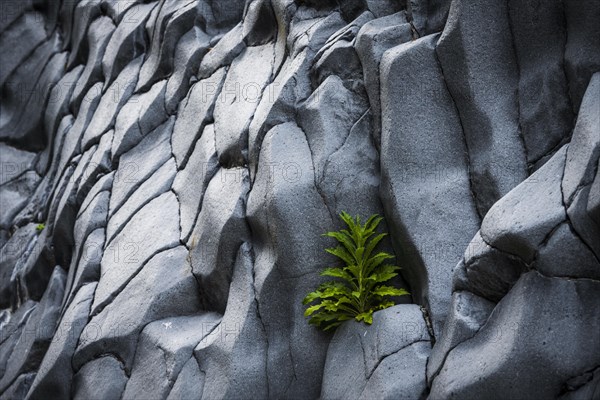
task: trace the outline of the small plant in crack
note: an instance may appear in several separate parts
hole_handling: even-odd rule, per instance
[[[336,239],[339,243],[337,247],[327,248],[327,252],[339,258],[345,265],[341,267],[332,267],[322,270],[321,276],[331,277],[336,279],[324,283],[304,298],[303,304],[308,306],[305,312],[305,316],[310,318],[309,323],[316,325],[325,330],[329,330],[335,328],[345,321],[354,319],[371,325],[374,312],[396,305],[392,297],[410,294],[405,290],[384,284],[396,276],[400,267],[385,263],[394,258],[390,253],[375,250],[387,233],[376,234],[376,228],[383,219],[377,215],[373,215],[362,226],[359,215],[353,218],[346,212],[341,212],[340,217],[349,228],[334,232],[329,232],[323,235]]]
[[[44,223],[40,223],[36,226],[36,230],[39,232],[43,231],[45,229],[45,225]]]

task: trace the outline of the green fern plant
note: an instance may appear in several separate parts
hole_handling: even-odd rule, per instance
[[[343,212],[339,215],[349,228],[334,232],[329,232],[323,235],[336,239],[339,243],[337,247],[325,249],[326,251],[342,260],[346,266],[326,268],[320,275],[335,278],[335,280],[323,283],[317,289],[306,296],[303,301],[303,305],[309,305],[305,312],[305,316],[310,318],[309,323],[316,325],[325,330],[330,330],[340,325],[344,321],[354,319],[371,325],[374,312],[396,305],[391,296],[400,296],[409,294],[406,290],[383,284],[398,275],[400,267],[384,263],[394,257],[386,252],[375,252],[378,245],[387,234],[383,233],[375,235],[375,230],[383,218],[373,214],[362,226],[358,215],[354,220],[347,212]]]

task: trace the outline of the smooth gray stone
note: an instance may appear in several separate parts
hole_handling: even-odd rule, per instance
[[[465,248],[477,230],[479,222],[470,188],[468,160],[459,118],[451,97],[446,88],[443,75],[435,59],[435,44],[439,35],[432,35],[389,49],[382,58],[381,67],[382,97],[381,180],[380,193],[390,229],[399,264],[404,267],[403,272],[410,283],[415,300],[430,311],[436,334],[443,323],[450,303],[452,270],[460,260]],[[440,224],[458,227],[449,231],[436,229]],[[396,79],[406,71],[413,71],[407,78]],[[436,98],[436,102],[428,101],[432,97]]]
[[[84,69],[77,82],[71,100],[71,109],[77,113],[86,94],[91,87],[102,79],[102,67],[101,63],[106,47],[115,27],[112,21],[109,17],[100,17],[91,24],[88,29],[87,39],[89,48],[87,58]]]
[[[426,387],[424,372],[426,363],[431,347],[429,333],[422,313],[418,305],[398,305],[374,313],[372,326],[351,320],[338,327],[328,349],[323,376],[323,384],[320,398],[327,399],[361,398],[420,398]],[[407,351],[416,344],[423,345],[423,348],[417,347]],[[398,359],[397,355],[404,355],[404,358]],[[404,392],[405,397],[397,397]]]
[[[68,69],[70,69],[78,63],[84,63],[88,56],[88,52],[89,48],[86,40],[89,28],[92,23],[102,15],[102,11],[101,2],[94,0],[81,0],[71,2],[76,4],[72,12],[73,24],[69,37],[70,47],[70,53],[68,63]],[[63,7],[69,7],[66,3]]]
[[[57,330],[40,366],[30,390],[27,395],[28,399],[66,398],[71,396],[71,387],[74,373],[71,364],[71,358],[81,334],[88,320],[88,315],[96,283],[91,283],[78,290],[73,302],[58,323]]]
[[[216,33],[229,30],[242,20],[242,16],[244,12],[246,2],[243,0],[232,0],[225,3],[208,0],[199,0],[197,6],[198,15],[201,16],[201,25],[204,25],[204,30],[212,35]]]
[[[572,130],[573,112],[570,102],[568,90],[568,82],[563,69],[564,53],[567,36],[564,16],[563,4],[559,2],[545,2],[538,5],[532,1],[522,1],[508,0],[508,7],[512,33],[519,70],[518,104],[520,117],[519,121],[526,150],[528,165],[533,164],[549,153],[568,138]]]
[[[181,240],[187,242],[201,210],[206,190],[210,182],[219,169],[215,145],[214,128],[213,124],[206,126],[200,139],[196,142],[188,162],[184,168],[178,172],[173,184],[173,190],[176,194],[180,203],[181,223]]]
[[[578,189],[593,182],[595,175],[595,171],[600,155],[600,136],[598,133],[600,129],[600,115],[597,111],[600,106],[600,73],[593,74],[593,76],[587,89],[581,105],[571,141],[568,147],[567,154],[567,159],[563,178],[562,179],[562,188],[565,206],[570,206]]]
[[[463,0],[457,0],[452,3],[447,23],[437,45],[436,50],[448,89],[458,109],[467,144],[467,150],[469,155],[472,187],[479,215],[483,218],[494,203],[527,177],[527,162],[519,123],[519,111],[516,96],[519,83],[519,74],[508,17],[507,3],[489,0],[470,6]]]
[[[267,363],[267,374],[269,378],[269,397],[318,397],[328,339],[326,335],[307,324],[303,317],[304,309],[301,303],[302,298],[322,281],[317,272],[321,269],[313,260],[333,261],[322,252],[329,242],[319,235],[329,230],[333,223],[315,187],[314,173],[309,168],[312,156],[303,131],[293,123],[286,123],[271,129],[263,141],[256,179],[248,199],[247,216],[254,238],[253,245],[255,258],[254,275],[260,318],[265,327],[268,342]],[[286,175],[285,168],[289,164],[301,167],[301,174]],[[302,220],[301,229],[289,230],[288,226],[295,225]],[[306,237],[315,238],[310,241],[302,240]],[[285,299],[277,294],[286,293]]]
[[[4,308],[8,308],[11,302],[11,293],[13,289],[13,284],[11,277],[18,262],[23,262],[28,256],[35,243],[38,232],[36,228],[37,224],[31,223],[16,229],[11,236],[0,250],[0,307]],[[2,330],[1,339],[5,338],[9,336]]]
[[[219,41],[203,58],[199,66],[196,75],[201,80],[209,77],[215,73],[219,68],[230,65],[231,63],[246,47],[243,37],[243,28],[242,24],[238,24],[223,36]]]
[[[166,400],[176,400],[180,399],[193,400],[201,400],[204,381],[204,373],[200,371],[196,359],[192,356],[184,366],[177,377],[169,394]]]
[[[147,53],[147,57],[140,71],[139,79],[137,83],[136,92],[148,90],[155,82],[166,77],[172,72],[175,50],[177,43],[182,36],[193,27],[195,17],[197,0],[164,0],[161,3],[157,18],[153,25],[153,29],[151,33],[151,44]]]
[[[590,249],[580,238],[568,222],[565,222],[557,227],[538,252],[535,262],[532,267],[542,274],[546,276],[581,278],[600,280],[600,261]]]
[[[147,135],[162,124],[163,127],[173,125],[169,122],[163,124],[168,118],[165,108],[164,98],[166,85],[166,81],[162,81],[157,83],[148,91],[142,94],[137,94],[131,97],[128,101],[120,110],[116,118],[115,127],[115,137],[113,141],[112,149],[113,161],[132,148],[139,143]]]
[[[63,76],[67,53],[58,53],[59,38],[56,33],[47,41],[36,49],[9,78],[3,89],[3,100],[0,106],[0,139],[9,140],[18,144],[21,148],[39,151],[45,147],[45,141],[43,125],[44,108],[48,101],[48,97],[53,86]]]
[[[402,11],[391,15],[369,21],[362,26],[357,35],[354,45],[361,62],[365,85],[371,107],[373,112],[374,124],[374,136],[376,141],[376,145],[380,148],[381,128],[381,104],[380,65],[381,59],[385,51],[402,43],[410,41],[413,37],[411,27],[406,18],[406,13]]]
[[[449,352],[461,343],[472,338],[481,328],[486,323],[496,304],[467,291],[455,291],[452,296],[452,299],[446,322],[442,333],[431,351],[431,355],[427,364],[427,381],[430,386],[433,379],[439,372],[442,367]]]
[[[542,167],[500,200],[491,208],[481,224],[481,235],[487,243],[500,250],[521,258],[528,264],[534,259],[536,251],[551,231],[560,223],[566,219],[566,213],[563,204],[561,188],[561,180],[565,167],[567,148],[563,147]]]
[[[406,4],[407,12],[419,36],[423,36],[438,32],[440,32],[445,27],[452,1],[450,0],[406,0]]]
[[[318,183],[323,179],[324,169],[331,154],[341,147],[348,136],[352,127],[369,107],[365,99],[345,87],[343,82],[339,77],[332,75],[327,78],[315,91],[298,110],[298,121],[306,135],[312,155],[315,178]]]
[[[3,18],[0,19],[0,34],[3,34],[7,28],[8,28],[25,13],[32,9],[32,0],[25,0],[17,2],[7,2],[3,3]]]
[[[377,18],[381,18],[397,12],[406,7],[406,1],[382,0],[366,0],[366,5],[369,11]]]
[[[581,189],[575,197],[571,205],[567,211],[572,226],[582,240],[590,249],[594,253],[596,260],[600,260],[600,242],[597,240],[600,236],[600,226],[593,221],[587,213],[587,203],[590,192],[591,185],[587,185]]]
[[[121,156],[119,162],[119,166],[115,174],[110,202],[109,215],[110,217],[119,209],[138,187],[171,158],[171,153],[169,143],[170,135],[172,128],[172,120],[157,128],[142,139],[140,143]]]
[[[82,204],[90,191],[101,178],[110,172],[111,168],[110,152],[113,138],[113,131],[109,131],[102,136],[97,146],[94,146],[95,149],[89,162],[84,171],[80,183],[77,188],[76,201],[78,205]]]
[[[593,2],[589,3],[578,0],[567,0],[563,3],[567,32],[567,40],[564,55],[564,64],[569,86],[569,90],[574,112],[578,114],[580,105],[592,76],[600,69],[600,42],[594,39],[600,35],[600,26],[596,22],[600,17],[600,4]]]
[[[206,79],[197,82],[192,85],[186,98],[180,102],[177,116],[171,140],[174,154],[177,165],[180,170],[185,167],[198,139],[203,132],[207,124],[214,120],[213,116],[214,108],[225,78],[226,70],[227,69],[223,68],[216,71],[213,75]]]
[[[4,143],[0,143],[0,160],[1,164],[0,179],[0,187],[24,174],[28,173],[33,168],[33,163],[36,153],[21,150]]]
[[[205,398],[230,398],[242,393],[251,398],[268,398],[266,366],[268,351],[265,328],[261,322],[254,290],[252,250],[248,243],[244,243],[239,249],[233,272],[232,283],[226,309],[219,327],[199,343],[194,352],[196,359],[192,359],[189,363],[194,363],[188,368],[195,373],[192,382],[182,388],[202,385],[199,395]],[[197,375],[198,366],[206,374],[202,378]],[[177,383],[169,398],[173,397]]]
[[[23,328],[20,338],[9,356],[6,369],[0,379],[0,392],[4,392],[18,376],[24,373],[36,370],[39,366],[50,343],[53,339],[59,315],[66,277],[65,273],[59,265],[54,270],[43,296]]]
[[[41,44],[45,41],[48,37],[43,25],[39,23],[44,19],[43,13],[35,12],[27,12],[21,16],[5,31],[0,34],[0,54],[4,54],[0,61],[0,86],[3,86],[7,79],[16,68]],[[7,4],[3,2],[3,12]],[[3,20],[7,17],[3,14]],[[6,56],[10,53],[10,57]]]
[[[323,52],[315,63],[313,68],[317,85],[318,86],[328,77],[334,75],[345,81],[353,82],[362,80],[362,66],[352,41],[339,39],[341,40],[336,41]]]
[[[579,377],[576,377],[570,381],[576,380],[578,381],[582,378],[588,382],[584,381],[585,383],[577,388],[569,387],[570,390],[566,393],[559,397],[560,400],[579,400],[594,399],[600,397],[600,371],[597,367],[593,372],[586,373]],[[580,385],[581,381],[576,383]]]
[[[72,395],[74,399],[79,400],[100,399],[115,400],[120,399],[124,391],[128,378],[121,362],[114,356],[109,354],[100,357],[89,362],[81,367],[74,377]]]
[[[118,295],[143,268],[145,263],[159,251],[175,247],[179,242],[179,216],[177,199],[172,192],[168,192],[151,201],[133,217],[115,238],[105,246],[101,264],[101,278],[94,298],[93,311],[94,315],[101,311],[114,297]]]
[[[272,43],[260,46],[247,48],[234,60],[229,69],[219,96],[216,101],[214,111],[214,125],[217,151],[220,164],[228,168],[243,166],[247,161],[248,132],[249,126],[264,90],[272,76],[273,48]]]
[[[431,348],[430,342],[417,342],[399,351],[384,358],[372,374],[360,396],[359,399],[364,400],[368,400],[376,398],[393,399],[412,399],[417,400],[422,399],[427,390],[427,386],[422,371],[426,366]]]
[[[35,171],[29,170],[12,180],[0,186],[0,203],[2,207],[0,211],[0,226],[5,229],[10,229],[11,222],[18,212],[22,210],[26,205],[40,181],[40,178]]]
[[[69,106],[73,91],[84,68],[81,64],[66,73],[56,84],[50,93],[45,111],[44,122],[44,126],[47,146],[46,150],[51,151],[53,147],[59,146],[53,146],[54,142],[59,136],[58,128],[61,122],[66,115],[70,114]]]
[[[190,249],[189,261],[192,267],[192,271],[198,282],[200,290],[203,294],[202,303],[204,309],[224,313],[226,308],[236,255],[241,244],[250,238],[250,234],[245,216],[245,204],[250,188],[248,172],[246,168],[225,169],[221,168],[213,177],[207,187],[201,203],[201,210],[186,246]]]
[[[252,179],[255,178],[262,142],[268,131],[277,125],[294,120],[297,105],[300,101],[309,97],[312,91],[309,73],[314,54],[306,49],[293,58],[288,58],[282,66],[280,71],[270,84],[265,88],[264,93],[257,107],[249,128],[248,148],[249,158],[249,163]]]
[[[97,143],[106,132],[114,127],[115,121],[119,111],[131,97],[136,84],[139,71],[144,58],[140,56],[127,65],[114,81],[103,94],[86,131],[82,140],[82,148],[86,150],[90,146]]]
[[[429,399],[446,399],[452,396],[463,399],[546,398],[557,398],[566,380],[595,368],[600,360],[600,344],[591,333],[600,330],[600,317],[597,312],[597,295],[600,283],[592,280],[571,280],[560,278],[546,278],[532,271],[523,275],[506,297],[496,306],[488,321],[473,338],[462,343],[450,352],[440,373],[433,381]]]
[[[35,372],[30,372],[19,375],[15,380],[0,396],[0,400],[9,400],[25,398],[26,395],[35,378],[36,374]]]
[[[49,220],[52,224],[53,233],[58,239],[54,245],[56,263],[60,265],[69,265],[72,256],[72,252],[74,244],[74,228],[75,222],[79,209],[79,205],[77,197],[77,190],[82,186],[83,174],[89,163],[95,148],[91,148],[81,156],[70,178],[62,196],[56,202],[57,205],[55,213]]]
[[[141,333],[137,348],[131,376],[127,384],[123,399],[132,399],[144,396],[155,398],[166,398],[184,366],[192,355],[195,347],[218,327],[221,321],[221,315],[214,313],[205,313],[199,315],[169,318],[155,321],[147,325]]]
[[[122,206],[112,213],[107,225],[107,243],[110,243],[115,236],[140,209],[151,200],[170,190],[177,171],[174,160],[171,158],[158,169],[146,180],[130,195]]]
[[[188,252],[183,245],[159,253],[149,260],[140,271],[114,299],[98,314],[92,317],[86,328],[87,334],[82,334],[73,359],[74,368],[80,368],[84,363],[109,351],[115,353],[123,363],[126,370],[131,371],[141,331],[150,322],[178,316],[194,314],[200,310],[200,294],[195,280],[190,271],[190,266],[186,259]],[[101,276],[99,287],[106,277]]]
[[[487,243],[482,237],[478,231],[468,246],[464,256],[465,272],[467,282],[464,282],[467,290],[471,291],[475,294],[493,302],[498,302],[507,294],[523,273],[525,273],[528,269],[527,265],[523,259],[514,255],[501,251]]]
[[[136,4],[127,10],[111,36],[103,55],[102,62],[102,70],[104,77],[105,87],[111,85],[113,81],[122,71],[128,65],[135,59],[144,54],[146,45],[144,36],[145,32],[145,25],[152,11],[160,3],[156,2],[145,4]],[[138,75],[136,75],[134,86],[137,84]]]
[[[270,1],[266,0],[257,0],[248,4],[248,7],[244,17],[243,30],[243,35],[245,43],[249,46],[256,46],[264,44],[273,40],[277,37],[277,23],[273,9]]]
[[[179,104],[186,96],[190,87],[190,81],[196,71],[196,67],[202,58],[209,50],[209,42],[210,38],[206,33],[195,27],[181,37],[175,49],[173,62],[174,70],[170,78],[168,79],[165,96],[165,107],[169,115],[175,114]]]

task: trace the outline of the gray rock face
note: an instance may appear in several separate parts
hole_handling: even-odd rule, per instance
[[[425,394],[426,384],[424,376],[415,372],[425,367],[431,349],[430,336],[421,310],[415,305],[398,305],[373,314],[373,325],[368,327],[361,323],[353,321],[345,323],[336,332],[330,344],[325,365],[321,395],[322,399],[394,398],[419,399]]]
[[[328,398],[474,399],[537,398],[589,399],[598,398],[600,354],[597,337],[600,270],[600,58],[597,1],[446,0],[105,0],[55,1],[3,1],[0,24],[0,399],[95,398],[123,399]],[[336,261],[323,250],[334,243],[321,234],[341,228],[340,211],[364,217],[379,213],[388,236],[380,245],[402,269],[392,283],[411,291],[398,305],[375,313],[372,327],[349,320],[332,335],[307,324],[301,299],[325,279],[319,272]]]

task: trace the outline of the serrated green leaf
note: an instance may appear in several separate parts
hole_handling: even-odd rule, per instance
[[[373,294],[377,296],[400,296],[408,294],[408,292],[407,291],[403,289],[399,289],[391,286],[377,286],[372,292]]]

